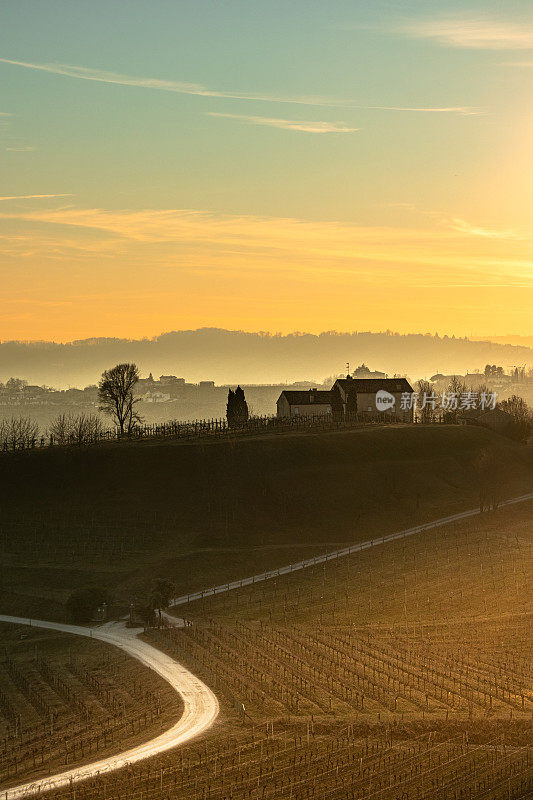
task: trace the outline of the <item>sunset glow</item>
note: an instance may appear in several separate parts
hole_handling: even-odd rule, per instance
[[[166,330],[212,326],[272,331],[381,329],[478,335],[529,334],[533,296],[533,161],[531,153],[533,19],[529,3],[514,4],[504,19],[497,3],[417,3],[392,8],[390,3],[183,3],[68,3],[56,0],[41,5],[22,0],[3,9],[11,35],[2,48],[3,101],[0,120],[4,164],[0,207],[2,282],[1,338],[69,340],[92,336],[150,337]]]

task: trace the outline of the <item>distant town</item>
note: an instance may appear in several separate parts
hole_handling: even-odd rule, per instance
[[[216,384],[211,380],[203,380],[197,383],[188,382],[186,378],[171,374],[155,376],[151,372],[137,381],[134,394],[140,399],[139,410],[146,423],[168,420],[186,421],[196,419],[219,418],[225,416],[228,393],[236,384]],[[44,429],[61,413],[94,413],[98,407],[98,391],[96,383],[80,388],[56,389],[52,387],[35,385],[20,377],[11,377],[0,384],[0,419],[15,416],[30,416]],[[405,375],[388,375],[384,372],[372,369],[364,363],[353,369],[348,364],[344,372],[328,377],[321,384],[311,381],[271,384],[242,384],[251,416],[276,415],[278,408],[278,401],[282,393],[307,392],[316,388],[318,392],[328,393],[339,379],[345,379],[347,374],[357,380],[385,379],[407,379],[416,390],[417,383]],[[483,386],[498,394],[500,400],[517,393],[533,406],[533,370],[522,367],[505,368],[498,365],[486,365],[478,371],[456,376],[434,373],[428,380],[435,392],[445,392],[454,377],[474,391]]]

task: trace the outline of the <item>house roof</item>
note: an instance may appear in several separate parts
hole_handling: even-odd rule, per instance
[[[284,390],[280,396],[280,400],[284,395],[290,405],[330,405],[333,401],[332,393],[330,390],[326,391],[322,390],[301,390],[297,391],[293,390]]]
[[[335,382],[345,393],[349,390],[355,390],[356,393],[369,394],[374,393],[381,389],[385,390],[391,393],[398,392],[405,392],[412,393],[413,389],[409,383],[405,378],[379,378],[357,379],[348,378],[346,379],[339,379]]]

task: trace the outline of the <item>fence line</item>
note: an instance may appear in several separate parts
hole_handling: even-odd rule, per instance
[[[177,439],[186,441],[227,437],[238,437],[254,435],[261,433],[310,432],[348,430],[379,425],[414,424],[400,417],[386,413],[371,415],[356,414],[341,420],[325,415],[293,417],[260,416],[252,417],[243,425],[236,427],[229,426],[226,418],[200,419],[182,422],[174,421],[140,425],[127,434],[121,434],[118,429],[109,429],[87,437],[81,440],[72,435],[68,443],[57,441],[53,435],[35,437],[29,440],[5,441],[0,445],[3,451],[26,450],[53,447],[66,447],[91,445],[107,442],[135,441],[151,439]],[[441,424],[445,423],[444,416],[434,420],[433,424]]]

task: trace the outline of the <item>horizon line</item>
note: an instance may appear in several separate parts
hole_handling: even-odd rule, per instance
[[[494,343],[510,347],[522,347],[528,349],[533,349],[530,345],[494,342],[495,339],[515,338],[522,339],[533,339],[533,335],[512,333],[498,334],[494,333],[487,336],[480,336],[472,334],[460,335],[456,333],[448,333],[413,331],[402,332],[390,329],[380,330],[323,330],[317,333],[309,331],[292,330],[286,332],[237,329],[214,326],[200,326],[202,327],[168,330],[149,336],[127,337],[96,335],[67,340],[39,339],[0,339],[0,346],[7,345],[54,345],[60,347],[77,346],[93,342],[142,343],[157,343],[162,337],[183,334],[193,334],[205,332],[211,332],[248,335],[263,338],[318,337],[329,336],[359,336],[364,335],[398,337],[416,336],[435,339],[452,339],[480,344],[485,343]]]

